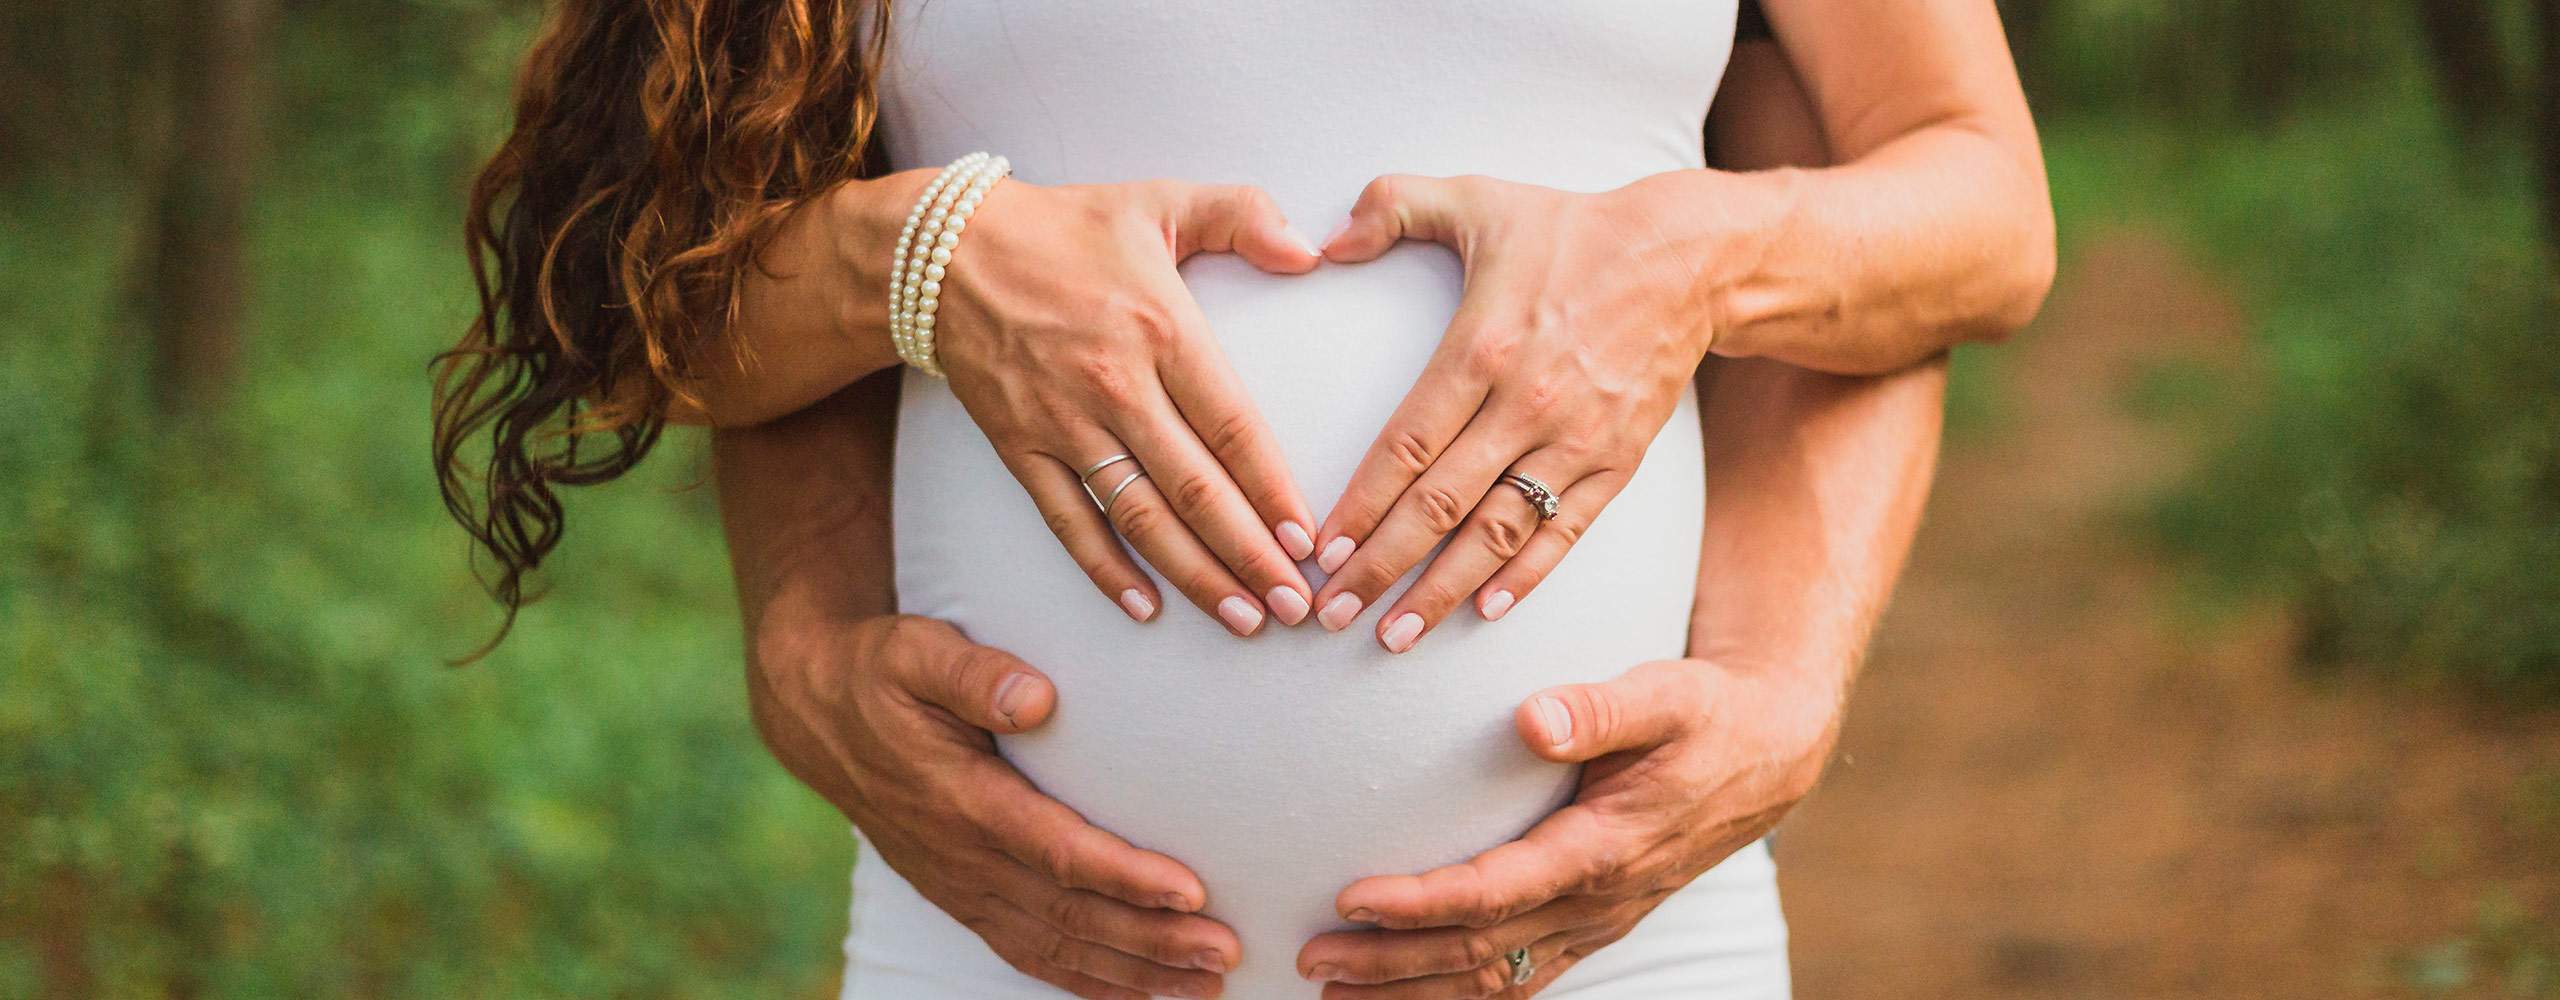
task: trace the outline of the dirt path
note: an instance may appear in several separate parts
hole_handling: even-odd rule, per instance
[[[1851,709],[1839,764],[1779,836],[1782,882],[1795,933],[1799,994],[1803,998],[2512,996],[2496,952],[2443,945],[2517,912],[2560,921],[2560,858],[2548,856],[2557,819],[2519,815],[2519,783],[2560,777],[2560,713],[2500,713],[2358,681],[2309,683],[2287,666],[2287,625],[2269,616],[2208,627],[2178,624],[2168,575],[2118,528],[2125,514],[2192,460],[2183,433],[2130,415],[2124,401],[2146,367],[2167,356],[2232,357],[2234,312],[2165,242],[2126,233],[2094,243],[2067,272],[2038,327],[2009,348],[2007,410],[1992,440],[1950,451],[1918,550]]]

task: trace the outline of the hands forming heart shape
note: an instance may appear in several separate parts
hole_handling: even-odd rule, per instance
[[[1685,171],[1590,195],[1481,178],[1381,177],[1368,186],[1341,227],[1319,248],[1298,234],[1260,189],[1167,182],[1053,187],[1008,183],[991,192],[970,230],[972,247],[945,279],[939,353],[954,391],[1081,569],[1133,619],[1151,620],[1161,599],[1119,538],[1186,597],[1242,637],[1258,631],[1267,613],[1293,626],[1312,614],[1327,630],[1343,630],[1447,536],[1451,544],[1379,620],[1378,641],[1404,653],[1471,595],[1482,617],[1496,620],[1527,596],[1629,479],[1712,343],[1715,281],[1706,262],[1751,258],[1742,226],[1694,207],[1717,200],[1694,187],[1727,175]],[[1346,491],[1319,527],[1275,442],[1175,269],[1192,254],[1230,251],[1270,274],[1304,274],[1321,264],[1371,261],[1403,238],[1442,243],[1459,253],[1466,272],[1462,303],[1426,368],[1360,462]],[[1551,488],[1560,501],[1551,519],[1504,478],[1515,473]],[[1312,588],[1297,563],[1312,557],[1331,577]]]

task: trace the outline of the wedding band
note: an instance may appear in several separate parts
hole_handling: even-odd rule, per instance
[[[1545,483],[1531,476],[1515,472],[1506,472],[1499,481],[1517,488],[1528,502],[1536,508],[1542,520],[1551,521],[1560,515],[1560,499],[1557,493]]]
[[[1079,479],[1088,479],[1101,470],[1119,462],[1134,459],[1130,453],[1120,453],[1102,459],[1084,468],[1079,474]]]
[[[1510,967],[1510,982],[1514,985],[1521,985],[1526,983],[1534,976],[1535,966],[1530,957],[1528,949],[1524,947],[1509,952],[1504,956]]]
[[[1114,487],[1107,498],[1096,498],[1103,513],[1108,516],[1121,493],[1138,480],[1147,477],[1142,469],[1131,473]]]

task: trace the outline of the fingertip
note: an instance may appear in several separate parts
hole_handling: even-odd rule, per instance
[[[1322,258],[1322,253],[1317,244],[1304,235],[1294,224],[1284,224],[1282,228],[1283,234],[1290,242],[1303,251],[1310,264]]]
[[[1485,595],[1478,603],[1479,615],[1487,622],[1498,621],[1516,604],[1516,598],[1509,589],[1496,589]]]
[[[1124,612],[1136,622],[1143,623],[1150,621],[1156,613],[1158,605],[1155,599],[1140,589],[1133,587],[1122,591],[1117,598],[1117,602]]]
[[[1002,732],[1015,733],[1032,728],[1044,721],[1054,706],[1055,694],[1053,687],[1040,675],[1026,671],[1015,671],[1002,678],[995,688],[991,702],[995,719],[1007,727]]]
[[[1532,697],[1522,705],[1518,719],[1524,742],[1531,751],[1549,759],[1563,761],[1570,760],[1575,741],[1575,726],[1571,711],[1561,698],[1546,693]]]
[[[1327,543],[1322,552],[1317,559],[1318,567],[1328,574],[1337,573],[1353,554],[1357,544],[1346,536],[1338,536]]]
[[[1418,640],[1426,625],[1419,614],[1407,612],[1393,617],[1384,625],[1379,634],[1379,641],[1391,653],[1401,654],[1410,650]]]
[[[1307,560],[1314,552],[1313,540],[1307,529],[1296,521],[1284,521],[1273,530],[1275,539],[1293,560]]]

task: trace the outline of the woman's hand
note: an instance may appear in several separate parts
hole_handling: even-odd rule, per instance
[[[1160,602],[1154,585],[1119,543],[1123,537],[1177,590],[1240,636],[1255,633],[1268,610],[1289,625],[1304,620],[1312,594],[1295,561],[1313,553],[1312,519],[1277,444],[1219,348],[1175,266],[1194,253],[1231,251],[1268,272],[1294,274],[1315,268],[1318,257],[1258,188],[1162,182],[1043,188],[1013,181],[995,185],[972,220],[942,286],[936,349],[954,392],[1086,574],[1133,619],[1149,620]]]
[[[1090,1000],[1143,1000],[1148,996],[1212,997],[1242,955],[1232,930],[1198,913],[1206,891],[1195,875],[1170,857],[1132,847],[1044,795],[996,754],[989,732],[1016,733],[1038,726],[1053,711],[1057,694],[1037,671],[1005,653],[971,643],[945,622],[908,616],[883,616],[846,624],[767,614],[757,626],[749,684],[759,729],[785,767],[844,811],[886,862],[935,905],[970,928],[1016,969]]]
[[[1482,617],[1497,620],[1536,586],[1630,478],[1712,344],[1718,306],[1715,262],[1751,256],[1780,179],[1694,172],[1734,188],[1712,212],[1675,200],[1717,196],[1667,175],[1604,194],[1578,194],[1485,178],[1384,177],[1370,184],[1324,252],[1333,261],[1372,260],[1401,238],[1442,242],[1465,262],[1465,295],[1433,358],[1361,462],[1320,532],[1320,566],[1333,575],[1316,595],[1319,620],[1327,629],[1342,630],[1443,539],[1449,546],[1379,620],[1378,638],[1390,651],[1405,651],[1472,593]],[[1531,477],[1558,494],[1558,514],[1547,520],[1506,473]]]
[[[1841,694],[1834,671],[1794,669],[1747,674],[1698,659],[1648,663],[1609,683],[1555,688],[1530,698],[1516,713],[1523,743],[1549,761],[1586,762],[1577,799],[1523,836],[1466,862],[1420,874],[1364,878],[1336,898],[1341,915],[1381,929],[1323,933],[1303,947],[1296,961],[1302,977],[1326,982],[1325,1000],[1387,1000],[1532,996],[1580,959],[1623,936],[1667,896],[1768,831],[1812,787],[1835,739]],[[1507,953],[1526,947],[1535,972],[1526,983],[1513,985]]]

